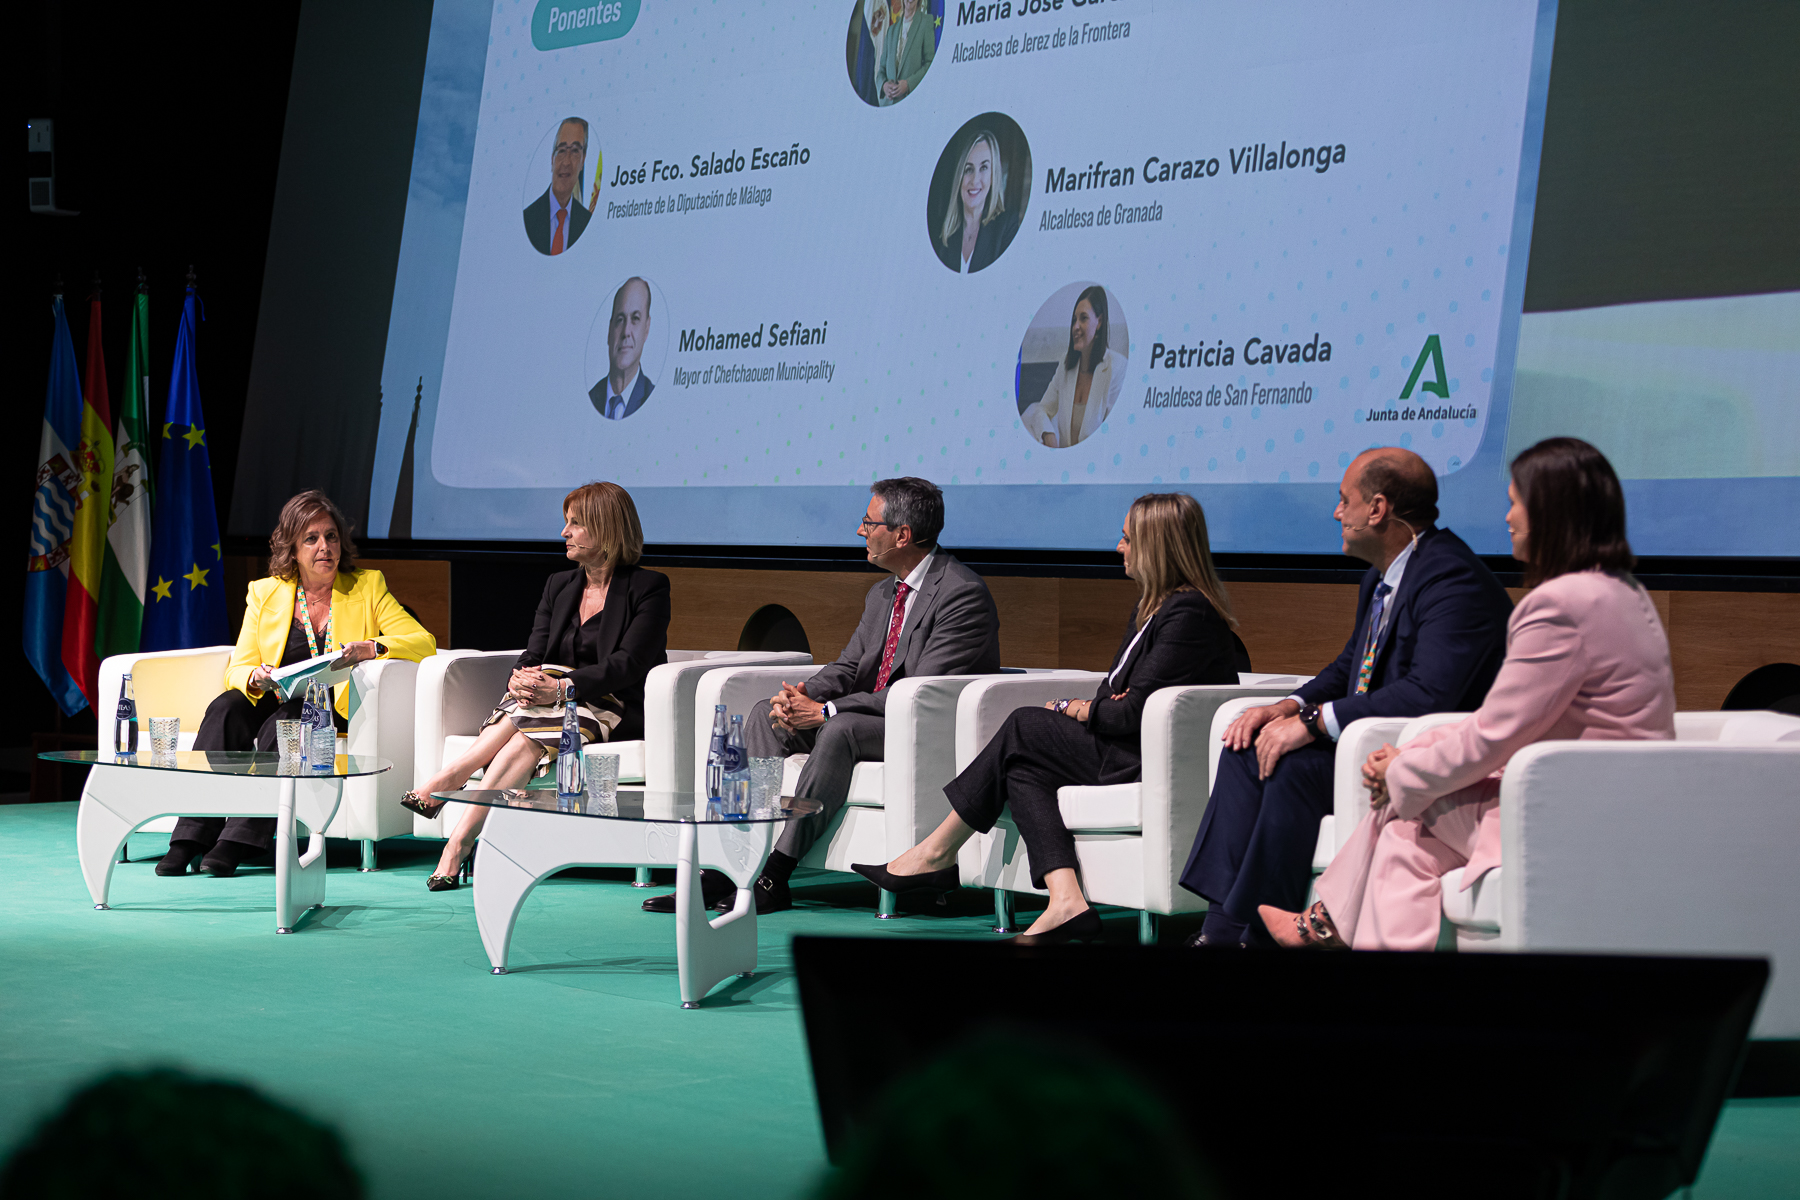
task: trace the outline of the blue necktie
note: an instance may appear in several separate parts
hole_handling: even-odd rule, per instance
[[[1358,675],[1354,694],[1365,694],[1369,689],[1375,657],[1379,642],[1379,637],[1386,596],[1392,591],[1391,587],[1383,580],[1377,584],[1370,609],[1366,644]]]

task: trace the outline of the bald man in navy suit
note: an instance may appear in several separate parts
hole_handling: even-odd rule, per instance
[[[1350,463],[1340,487],[1337,511],[1345,553],[1371,563],[1361,583],[1355,626],[1340,656],[1288,698],[1247,710],[1227,729],[1212,791],[1180,884],[1211,903],[1202,929],[1188,941],[1189,946],[1237,946],[1265,941],[1257,909],[1266,903],[1293,912],[1305,909],[1321,818],[1332,811],[1336,741],[1345,727],[1362,716],[1412,717],[1434,712],[1473,711],[1483,701],[1503,658],[1511,601],[1491,571],[1454,532],[1437,527],[1437,480],[1430,467],[1413,452],[1391,447],[1369,450]]]

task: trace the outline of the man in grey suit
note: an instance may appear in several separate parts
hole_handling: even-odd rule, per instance
[[[982,578],[936,545],[945,519],[942,492],[922,478],[903,477],[876,482],[858,533],[866,539],[868,560],[891,574],[870,590],[858,628],[840,656],[799,685],[784,685],[778,694],[757,704],[746,721],[746,749],[754,758],[809,754],[794,794],[822,802],[822,813],[788,822],[754,890],[758,914],[791,908],[788,877],[846,802],[855,764],[883,759],[887,688],[905,677],[994,673],[999,670],[998,613]],[[724,875],[708,870],[702,876],[703,896],[708,904],[730,897],[736,889]],[[674,912],[673,895],[646,900],[645,910]]]

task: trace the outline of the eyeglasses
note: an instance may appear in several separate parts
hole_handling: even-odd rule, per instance
[[[556,143],[553,152],[553,157],[572,157],[585,153],[585,144],[577,141],[572,143]]]
[[[865,516],[859,523],[858,528],[859,532],[866,529],[877,527],[898,528],[902,526],[892,523],[870,519]]]

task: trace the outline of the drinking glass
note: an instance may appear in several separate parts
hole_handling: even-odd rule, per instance
[[[328,722],[324,725],[314,727],[310,732],[311,742],[309,759],[311,768],[314,773],[328,774],[335,770],[335,758],[337,750],[337,739],[334,726]]]
[[[297,761],[302,757],[307,728],[305,722],[298,719],[285,720],[277,720],[277,738],[279,755],[282,762]]]
[[[149,726],[152,754],[161,757],[170,755],[176,752],[180,730],[180,717],[149,717]]]
[[[751,784],[750,809],[753,816],[766,817],[779,807],[785,764],[785,759],[778,756],[768,757],[753,757],[750,761]]]
[[[602,806],[616,805],[620,766],[619,753],[584,748],[587,790],[590,800]]]

